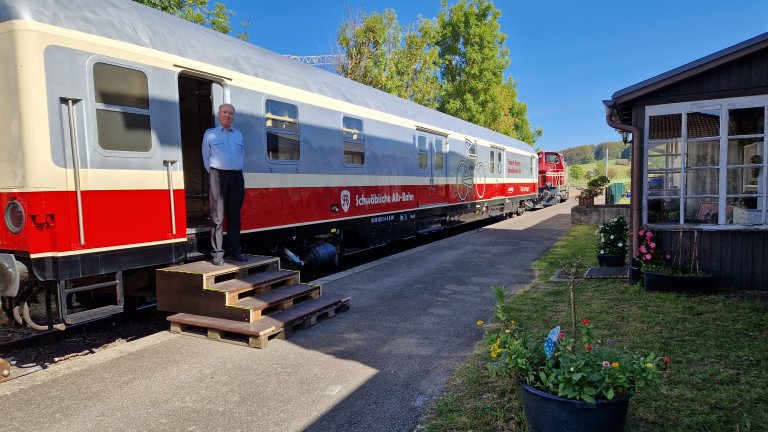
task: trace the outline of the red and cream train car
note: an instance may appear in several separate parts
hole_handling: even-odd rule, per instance
[[[0,228],[0,295],[19,320],[37,328],[80,322],[121,311],[126,296],[152,286],[153,269],[166,265],[205,258],[208,247],[207,179],[200,155],[202,133],[214,124],[217,106],[231,101],[237,109],[235,125],[244,132],[246,197],[242,215],[243,251],[287,256],[298,265],[319,266],[344,254],[448,226],[483,218],[521,213],[537,195],[537,156],[527,144],[306,65],[130,1],[122,0],[88,1],[0,0],[0,175],[0,203],[5,219]],[[26,301],[35,291],[49,293],[58,313],[41,326],[25,312]],[[74,293],[83,305],[90,294],[107,291],[111,301],[89,305],[73,314],[66,300]]]

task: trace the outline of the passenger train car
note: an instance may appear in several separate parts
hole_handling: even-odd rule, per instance
[[[215,113],[220,103],[231,102],[237,108],[235,126],[244,134],[246,199],[242,212],[243,251],[284,256],[302,269],[333,262],[337,256],[468,221],[523,212],[537,196],[537,155],[527,144],[293,60],[127,0],[69,0],[0,0],[0,199],[5,221],[0,227],[0,293],[16,320],[40,329],[86,321],[121,311],[124,300],[152,287],[155,268],[206,258],[209,242],[207,175],[200,156],[203,131],[215,125]],[[42,325],[29,317],[27,301],[34,292],[46,294],[55,307]],[[111,300],[87,305],[85,300],[105,291]],[[74,312],[72,293],[85,307]]]

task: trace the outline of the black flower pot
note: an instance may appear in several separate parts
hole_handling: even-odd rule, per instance
[[[623,267],[625,263],[625,255],[610,255],[607,254],[603,255],[598,255],[598,262],[601,267]]]
[[[646,290],[651,291],[680,291],[704,294],[710,294],[716,292],[716,284],[713,276],[709,275],[686,275],[645,272],[643,275],[643,285]]]
[[[520,382],[523,408],[529,425],[532,431],[539,432],[555,431],[560,432],[624,432],[629,403],[629,396],[618,397],[612,400],[599,400],[594,404],[579,400],[562,398],[539,390]]]

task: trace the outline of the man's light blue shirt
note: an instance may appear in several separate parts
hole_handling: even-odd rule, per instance
[[[243,136],[239,129],[232,127],[228,130],[220,126],[206,130],[202,142],[202,156],[205,169],[210,172],[210,168],[214,168],[222,170],[234,170],[243,171],[243,165],[244,155]]]

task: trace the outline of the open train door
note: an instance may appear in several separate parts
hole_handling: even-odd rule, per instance
[[[202,138],[206,130],[216,125],[216,111],[224,101],[224,88],[220,79],[213,76],[205,76],[195,72],[182,72],[178,77],[179,104],[182,160],[185,190],[187,233],[190,255],[207,253],[210,249],[210,242],[204,240],[209,237],[210,227],[210,220],[208,190],[208,174],[203,165],[201,150]]]

